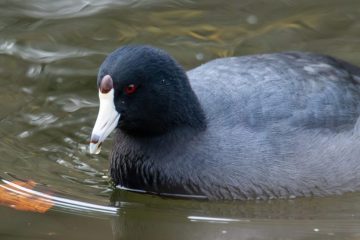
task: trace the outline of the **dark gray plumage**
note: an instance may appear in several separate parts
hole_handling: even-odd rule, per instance
[[[163,87],[154,88],[151,93],[135,96],[131,99],[119,94],[115,96],[116,109],[121,115],[111,157],[111,174],[116,184],[126,188],[161,194],[189,195],[217,199],[247,199],[338,194],[343,192],[360,190],[360,128],[358,119],[360,114],[360,69],[343,61],[322,55],[298,52],[278,53],[216,59],[187,72],[191,87],[187,83],[186,76],[181,74],[182,70],[172,58],[161,50],[145,46],[127,46],[112,53],[102,65],[98,79],[109,73],[114,79],[114,85],[121,86],[131,80]],[[146,104],[158,104],[162,104],[161,111],[148,113]],[[142,120],[147,128],[164,126],[163,131],[147,132],[143,129]],[[135,111],[136,106],[135,126],[125,122],[131,119],[131,111]],[[150,123],[148,119],[161,119]],[[188,117],[180,119],[183,114]]]

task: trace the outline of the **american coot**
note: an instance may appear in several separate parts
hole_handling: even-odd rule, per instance
[[[100,105],[99,114],[91,136],[90,153],[99,152],[101,144],[111,131],[116,128],[110,168],[112,178],[119,187],[159,194],[198,197],[213,199],[240,199],[285,198],[295,196],[320,196],[360,190],[360,85],[360,68],[331,57],[317,54],[300,52],[288,52],[216,59],[187,72],[166,52],[150,46],[125,46],[111,53],[100,67],[97,83],[99,90]]]

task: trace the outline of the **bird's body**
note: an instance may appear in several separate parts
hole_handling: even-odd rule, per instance
[[[296,52],[289,52],[217,59],[187,72],[188,79],[204,113],[206,126],[202,128],[193,128],[186,125],[177,127],[163,133],[151,136],[143,135],[132,135],[117,128],[111,159],[111,174],[115,182],[122,187],[161,194],[198,196],[213,199],[242,199],[275,198],[298,196],[320,196],[360,190],[360,98],[360,69],[343,61],[321,55]],[[177,111],[175,104],[172,111]]]

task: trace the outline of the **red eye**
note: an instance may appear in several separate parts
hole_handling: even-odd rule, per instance
[[[126,86],[124,90],[127,95],[133,94],[137,89],[137,87],[133,84],[129,84],[131,85]]]

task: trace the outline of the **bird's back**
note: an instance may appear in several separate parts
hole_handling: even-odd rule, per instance
[[[188,72],[191,84],[207,113],[209,118],[218,121],[223,121],[221,125],[225,124],[234,125],[240,124],[258,130],[274,123],[285,122],[293,127],[312,128],[328,128],[332,130],[354,124],[360,113],[360,69],[342,61],[326,56],[308,53],[290,52],[288,53],[280,53],[228,58],[214,60]]]
[[[360,147],[360,133],[357,129],[356,124],[360,114],[360,69],[347,63],[325,56],[307,53],[291,52],[219,59],[205,64],[188,72],[190,82],[204,109],[208,119],[208,130],[196,144],[198,148],[189,150],[193,152],[199,151],[207,163],[203,176],[213,176],[206,182],[212,182],[212,186],[223,185],[229,191],[219,190],[210,194],[226,198],[237,193],[244,198],[257,196],[274,197],[294,195],[321,195],[360,189]]]

